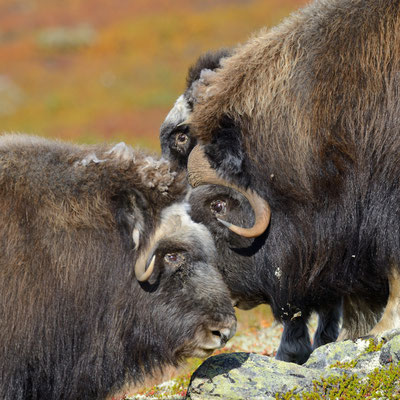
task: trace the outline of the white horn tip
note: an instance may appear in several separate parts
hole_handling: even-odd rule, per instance
[[[137,277],[137,280],[141,282],[147,281],[152,273],[154,269],[155,259],[156,259],[156,255],[155,254],[152,258],[148,268],[147,269],[140,277]]]

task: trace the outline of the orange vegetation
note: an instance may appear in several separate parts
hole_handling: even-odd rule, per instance
[[[254,31],[265,25],[274,25],[292,10],[302,4],[305,0],[177,0],[173,2],[165,0],[70,0],[62,3],[49,0],[1,0],[0,6],[0,131],[19,131],[83,142],[123,140],[158,150],[158,132],[160,124],[177,96],[183,91],[187,67],[204,51],[234,45],[245,40]]]

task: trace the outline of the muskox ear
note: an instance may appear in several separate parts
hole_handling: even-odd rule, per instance
[[[209,159],[211,166],[225,176],[233,177],[237,179],[238,183],[242,184],[247,187],[248,179],[243,173],[244,170],[243,165],[245,162],[245,154],[243,150],[240,128],[231,118],[226,116],[221,119],[218,129],[213,133],[211,143],[204,146],[205,152]]]

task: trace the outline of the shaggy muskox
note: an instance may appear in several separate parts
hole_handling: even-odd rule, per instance
[[[357,333],[367,333],[384,307],[383,319],[368,333],[376,335],[389,328],[399,327],[400,307],[400,229],[400,132],[399,127],[400,105],[400,2],[381,0],[319,0],[293,15],[276,28],[262,32],[235,50],[216,73],[209,76],[198,91],[199,97],[190,119],[190,130],[199,142],[189,155],[188,168],[191,182],[194,186],[210,183],[233,187],[248,197],[255,214],[255,225],[246,228],[229,224],[229,213],[219,218],[227,227],[242,236],[253,237],[265,236],[265,262],[274,270],[279,268],[280,286],[272,302],[274,315],[285,322],[295,321],[298,311],[337,304],[344,298],[344,321],[357,321]],[[264,271],[255,266],[249,269],[226,271],[233,274],[227,282],[246,280],[249,285],[241,289],[243,294],[259,290],[259,281],[265,280]]]
[[[0,246],[1,250],[0,271],[0,398],[5,399],[99,399],[129,380],[136,383],[169,365],[177,365],[185,356],[206,356],[224,344],[235,332],[235,318],[228,290],[215,266],[215,246],[207,229],[188,218],[188,204],[181,202],[187,185],[180,175],[172,172],[168,163],[133,150],[126,146],[80,146],[25,136],[9,135],[0,138]]]
[[[238,307],[248,309],[261,303],[271,304],[280,286],[279,276],[279,270],[271,268],[269,264],[265,262],[265,234],[252,245],[248,240],[231,233],[215,220],[215,216],[222,216],[221,211],[229,214],[229,220],[237,223],[248,223],[253,217],[253,212],[241,195],[218,186],[211,186],[204,190],[195,190],[190,197],[192,219],[205,223],[212,233],[216,243],[218,257],[217,262],[220,270],[225,278],[230,281],[230,286],[235,303]],[[225,49],[214,53],[210,52],[200,56],[194,65],[189,68],[187,79],[187,87],[183,95],[179,97],[160,128],[160,139],[163,156],[167,158],[176,170],[182,170],[186,168],[188,156],[196,143],[196,139],[190,132],[189,126],[185,122],[189,118],[196,100],[197,88],[201,86],[205,76],[220,67],[223,59],[230,55]],[[338,336],[341,311],[341,306],[340,302],[326,309],[319,307],[316,311],[320,314],[319,323],[311,346],[307,322],[312,309],[298,310],[297,317],[294,321],[284,322],[285,329],[276,357],[281,360],[302,363],[306,361],[312,349],[335,340]],[[262,274],[263,279],[257,281],[256,285],[250,284],[251,278],[230,280],[239,272],[253,268],[256,264],[258,269],[266,269]],[[247,296],[242,296],[245,291]],[[231,269],[235,271],[233,275]]]

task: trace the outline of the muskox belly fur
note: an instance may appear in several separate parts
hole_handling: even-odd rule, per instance
[[[62,399],[69,400],[102,398],[128,381],[137,383],[168,365],[174,366],[190,355],[205,356],[223,345],[235,332],[235,317],[228,291],[215,267],[215,250],[212,238],[205,227],[192,221],[188,215],[188,205],[182,201],[186,190],[186,184],[182,177],[170,171],[168,163],[120,144],[116,146],[80,146],[21,135],[0,136],[0,377],[0,398],[5,400]],[[151,264],[151,274],[140,282],[135,278],[144,276],[136,267],[139,258],[146,272]]]

